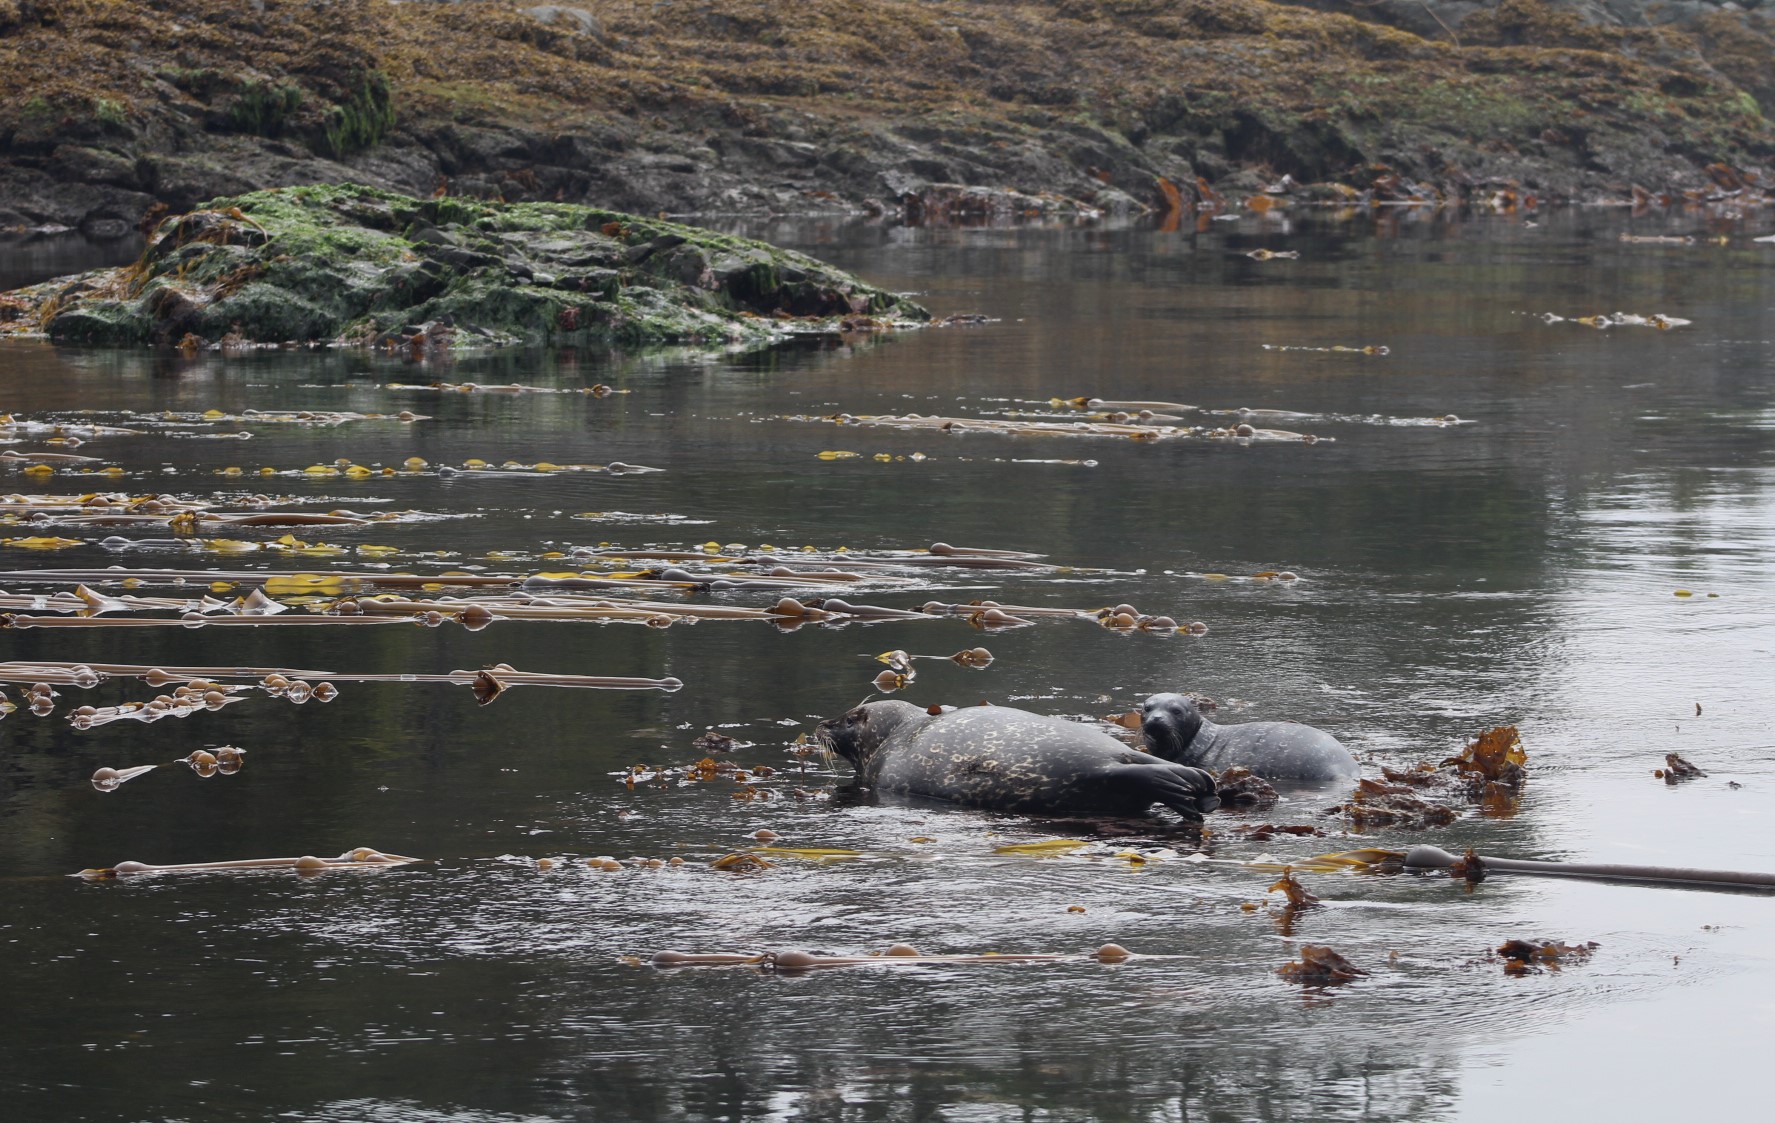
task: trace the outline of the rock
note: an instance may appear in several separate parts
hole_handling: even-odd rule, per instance
[[[415,335],[414,325],[476,323],[498,340],[544,339],[564,333],[619,342],[766,343],[784,334],[784,317],[829,318],[800,325],[803,330],[836,330],[837,318],[857,313],[890,320],[923,321],[925,310],[802,254],[667,221],[570,204],[506,204],[451,197],[420,199],[358,185],[325,185],[254,192],[213,202],[161,222],[138,264],[22,289],[5,300],[14,320],[34,323],[47,313],[46,332],[55,341],[174,344],[189,335],[213,340],[235,332],[242,341],[333,340],[363,344]]]
[[[602,39],[605,33],[602,23],[588,11],[582,8],[547,5],[539,5],[522,9],[523,13],[545,25],[561,29],[570,29],[576,33]]]

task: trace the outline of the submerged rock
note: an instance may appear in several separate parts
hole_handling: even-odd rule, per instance
[[[49,282],[2,298],[12,329],[29,324],[59,342],[201,346],[225,338],[234,344],[321,341],[410,346],[554,339],[718,343],[766,342],[792,332],[836,330],[840,320],[860,315],[899,321],[927,320],[924,309],[805,255],[683,224],[561,203],[498,203],[454,197],[420,199],[349,183],[267,190],[217,200],[157,224],[136,264]]]

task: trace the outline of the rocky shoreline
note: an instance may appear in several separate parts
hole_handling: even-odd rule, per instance
[[[488,202],[450,197],[418,199],[355,184],[277,189],[221,199],[157,223],[138,262],[0,294],[0,334],[42,333],[57,342],[176,346],[184,350],[319,343],[371,346],[418,358],[459,347],[531,341],[747,345],[768,343],[798,332],[872,331],[929,318],[921,307],[799,253],[676,223],[569,204]]]
[[[614,0],[569,7],[496,0],[385,2],[0,0],[0,227],[120,236],[158,213],[191,211],[203,200],[292,184],[357,182],[408,195],[586,203],[652,215],[881,213],[912,220],[1173,211],[1266,195],[1276,202],[1479,204],[1648,200],[1768,203],[1775,134],[1762,105],[1775,94],[1775,39],[1768,16],[1708,0],[1666,7],[1531,0],[1359,6],[1316,0],[1311,8],[1254,0],[1095,0],[766,4],[760,0]]]

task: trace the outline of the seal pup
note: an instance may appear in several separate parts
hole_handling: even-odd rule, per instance
[[[1351,753],[1331,734],[1304,724],[1271,721],[1218,725],[1206,720],[1193,700],[1177,693],[1160,693],[1147,698],[1141,707],[1143,739],[1150,753],[1162,759],[1219,773],[1232,766],[1242,766],[1268,781],[1307,783],[1344,782],[1359,779],[1360,767]]]
[[[1219,806],[1214,777],[1200,768],[1171,763],[1137,751],[1090,726],[1012,708],[984,706],[934,713],[900,700],[876,700],[819,723],[817,738],[855,766],[859,783],[880,792],[923,797],[982,809],[1082,816],[1131,817],[1145,814],[1155,803],[1195,820]]]

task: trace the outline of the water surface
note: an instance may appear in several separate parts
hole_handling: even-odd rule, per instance
[[[1093,608],[1123,602],[1209,625],[1206,636],[1125,635],[1070,621],[982,637],[957,620],[801,628],[499,622],[488,628],[7,631],[7,658],[434,672],[486,666],[683,678],[678,694],[516,690],[484,710],[461,687],[351,684],[328,706],[259,696],[214,715],[73,731],[68,708],[151,697],[143,683],[120,679],[0,723],[0,939],[10,996],[0,1052],[21,1119],[148,1119],[1419,1120],[1668,1116],[1750,1108],[1761,1096],[1754,1050],[1775,1011],[1769,899],[1495,877],[1470,892],[1444,879],[1315,876],[1325,908],[1281,918],[1263,872],[1181,860],[1196,842],[1164,825],[1057,859],[1005,858],[993,847],[1080,832],[995,815],[868,804],[845,796],[846,769],[790,753],[795,735],[870,693],[876,652],[992,649],[987,671],[923,661],[910,701],[1010,704],[1083,719],[1126,710],[1160,688],[1212,695],[1222,720],[1301,719],[1334,731],[1377,769],[1441,759],[1486,726],[1518,724],[1532,773],[1518,812],[1423,833],[1238,842],[1231,828],[1263,819],[1341,829],[1324,794],[1210,820],[1212,854],[1234,859],[1424,841],[1505,855],[1775,870],[1775,595],[1775,252],[1735,226],[1727,246],[1622,244],[1618,233],[1710,233],[1700,219],[1572,211],[1540,220],[1216,222],[1202,235],[1141,229],[902,229],[805,223],[746,228],[994,323],[740,354],[517,350],[424,367],[352,352],[171,356],[0,344],[0,405],[30,419],[293,408],[424,413],[426,422],[166,429],[85,444],[123,477],[6,475],[11,492],[292,496],[317,509],[416,510],[437,516],[300,537],[401,549],[389,565],[527,573],[564,564],[541,555],[600,543],[898,549],[935,542],[1040,552],[1077,571],[1030,575],[952,571],[857,599],[909,607],[934,598]],[[1137,442],[861,429],[783,417],[916,412],[978,417],[1076,395],[1294,411],[1319,443]],[[662,949],[871,951],[903,939],[928,952],[1084,952],[1110,939],[1163,960],[764,974],[747,969],[658,971],[620,961]],[[126,859],[163,863],[341,851],[357,844],[433,859],[418,867],[307,878],[281,873],[76,881],[65,874]],[[93,543],[52,553],[0,548],[5,567],[362,568],[365,558],[264,560],[95,544],[109,532],[70,532]],[[629,765],[686,765],[712,725],[757,744],[737,758],[778,768],[772,801],[735,800],[733,783],[625,788]],[[665,469],[648,475],[257,477],[336,459],[391,466],[417,455],[433,464],[627,461]],[[864,859],[730,876],[706,867],[763,827],[795,846],[855,849]],[[226,741],[249,751],[243,771],[209,780],[164,767],[106,795],[86,783],[94,767],[157,763]],[[1513,936],[1598,941],[1594,959],[1559,972],[1509,979],[1485,951]],[[1340,989],[1306,990],[1273,974],[1302,942],[1332,945],[1372,974]],[[605,382],[626,394],[445,395],[386,386],[439,380],[577,388]],[[682,868],[538,871],[535,858],[685,857]],[[1619,311],[1693,320],[1675,331],[1545,321]],[[1710,773],[1677,788],[1651,776],[1673,750]],[[1109,856],[1128,844],[1180,853],[1139,866]],[[1250,260],[1256,247],[1299,250],[1300,260]],[[69,256],[12,282],[86,265]],[[1278,569],[1298,582],[1225,580]]]

